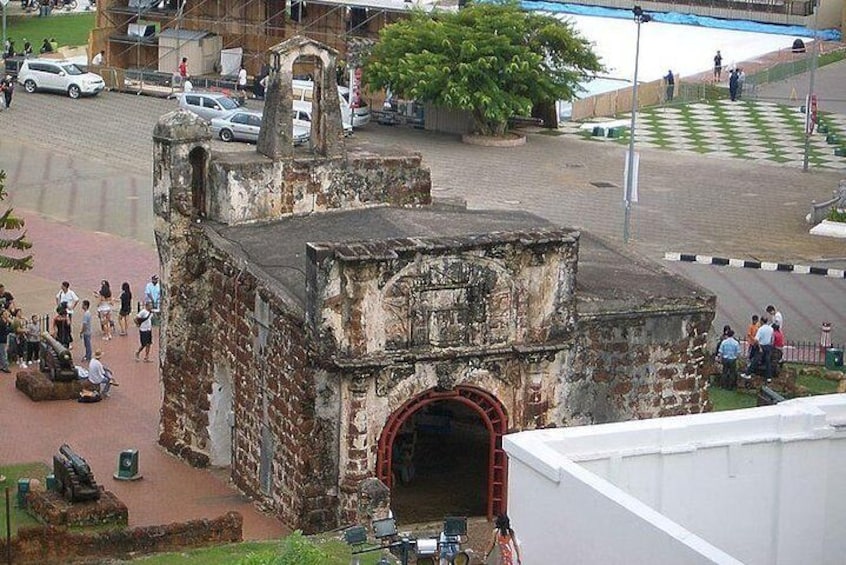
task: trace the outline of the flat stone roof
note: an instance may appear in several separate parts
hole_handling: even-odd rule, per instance
[[[470,210],[457,207],[434,206],[422,208],[404,208],[382,207],[330,212],[290,217],[271,222],[230,226],[208,221],[206,226],[232,245],[232,251],[263,270],[304,308],[306,299],[305,282],[307,243],[333,244],[377,240],[411,238],[437,239],[484,235],[494,232],[531,232],[539,229],[559,231],[561,227],[531,213],[520,211]],[[702,289],[652,263],[630,257],[622,251],[591,235],[580,232],[577,283],[580,312],[629,311],[649,307],[662,299],[693,299],[709,294]]]
[[[666,269],[659,264],[645,259],[611,243],[583,231],[580,241],[577,280],[578,314],[666,310],[682,310],[690,308],[701,308],[701,301],[706,298],[713,298],[713,294],[702,287]]]

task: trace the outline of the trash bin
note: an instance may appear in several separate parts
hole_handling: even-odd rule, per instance
[[[830,348],[826,350],[825,359],[825,365],[826,369],[833,370],[837,370],[843,368],[843,350],[838,348]]]
[[[30,479],[26,478],[22,478],[17,480],[17,507],[23,509],[27,507],[27,496],[30,490]]]

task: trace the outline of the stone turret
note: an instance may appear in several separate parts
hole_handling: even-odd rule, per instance
[[[274,160],[286,159],[293,157],[293,125],[292,121],[293,77],[293,65],[299,57],[309,57],[316,62],[314,88],[312,102],[311,142],[314,153],[326,157],[338,157],[344,155],[345,149],[339,97],[335,73],[337,56],[336,51],[314,40],[301,36],[295,36],[269,49],[270,63],[262,125],[257,145],[258,152]]]
[[[206,265],[201,221],[208,213],[210,145],[211,136],[208,122],[182,109],[162,116],[154,128],[153,136],[154,150],[153,156],[154,230],[161,266],[162,295],[160,352],[165,399],[194,387],[183,379],[190,379],[194,373],[175,369],[192,359],[198,370],[208,361],[201,351],[204,327],[198,320],[204,320],[210,299],[210,290],[204,280]],[[162,432],[161,443],[175,453],[186,453],[188,458],[199,452],[191,446],[182,445],[178,437]],[[192,416],[174,408],[165,400],[162,409],[163,418],[172,421]],[[199,458],[190,460],[195,465],[207,464],[200,453]]]

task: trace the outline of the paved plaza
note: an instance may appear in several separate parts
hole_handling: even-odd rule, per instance
[[[97,98],[76,100],[48,94],[27,94],[19,88],[11,109],[0,113],[0,169],[6,169],[9,200],[27,220],[36,258],[35,269],[26,273],[3,273],[3,281],[27,312],[50,312],[59,281],[69,279],[80,295],[90,296],[102,277],[116,285],[129,280],[137,296],[158,264],[152,238],[152,128],[159,116],[176,108],[174,101],[107,92]],[[69,402],[33,404],[14,389],[14,375],[0,375],[0,461],[48,461],[61,443],[67,442],[89,459],[101,480],[129,504],[131,525],[145,525],[219,514],[232,507],[245,513],[245,536],[251,539],[279,535],[285,529],[258,511],[226,483],[223,473],[191,469],[156,447],[160,388],[156,365],[131,361],[137,334],[132,327],[129,337],[98,343],[122,384],[111,399],[93,406]],[[844,173],[815,166],[808,174],[792,163],[761,162],[642,147],[639,203],[633,208],[631,251],[659,260],[669,251],[817,265],[846,257],[844,241],[810,236],[804,218],[811,201],[828,199]],[[365,150],[403,148],[420,152],[431,169],[435,197],[464,197],[472,208],[525,209],[562,225],[584,228],[622,246],[622,187],[624,146],[532,131],[525,146],[503,150],[461,144],[456,136],[372,124],[356,133],[349,145]],[[145,479],[135,485],[111,482],[120,449],[138,447]],[[801,311],[803,298],[784,294],[785,312]],[[213,143],[219,151],[253,151],[253,145]],[[836,289],[824,292],[832,307],[837,309]],[[769,281],[761,287],[766,294],[780,290]],[[750,290],[750,301],[765,301]]]

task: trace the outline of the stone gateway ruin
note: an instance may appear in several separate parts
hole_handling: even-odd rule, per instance
[[[337,95],[327,74],[334,76],[334,53],[313,41],[295,37],[271,50],[273,64],[261,138],[256,152],[213,152],[207,123],[183,110],[164,115],[154,129],[154,182],[155,230],[165,287],[161,337],[163,393],[160,443],[195,466],[227,466],[237,486],[269,507],[285,522],[311,533],[357,520],[362,483],[376,478],[387,486],[400,521],[416,509],[415,489],[421,489],[440,515],[455,513],[492,514],[506,509],[507,463],[501,436],[512,431],[701,412],[707,408],[706,378],[702,371],[716,299],[701,289],[588,234],[557,226],[528,213],[472,210],[432,203],[430,174],[417,154],[364,152],[341,138]],[[318,59],[314,107],[334,109],[314,121],[311,150],[290,147],[291,66],[300,54]]]

